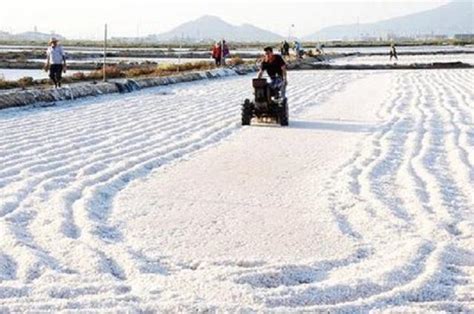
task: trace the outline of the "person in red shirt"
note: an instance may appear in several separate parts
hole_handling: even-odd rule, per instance
[[[215,61],[216,66],[220,66],[221,64],[221,55],[222,53],[221,48],[221,44],[222,43],[218,42],[213,46],[212,51],[212,57]]]

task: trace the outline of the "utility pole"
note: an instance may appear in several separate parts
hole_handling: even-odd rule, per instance
[[[292,31],[291,33],[292,28],[296,27],[294,26],[296,25],[292,24],[288,27],[288,42],[292,41],[291,40],[291,35]]]
[[[220,64],[221,68],[225,63],[224,58],[224,39],[222,39],[221,42],[221,56],[220,60],[221,60]]]
[[[359,15],[357,18],[357,29],[356,40],[360,40],[359,41],[361,40],[360,31],[360,26]]]
[[[107,24],[105,24],[104,31],[104,46],[103,63],[103,81],[106,82],[107,80],[106,75],[106,71],[107,53]]]
[[[180,47],[178,54],[178,62],[177,71],[179,74],[180,68],[181,58],[182,48],[183,38],[184,34],[182,32],[181,34],[180,44],[179,49]]]

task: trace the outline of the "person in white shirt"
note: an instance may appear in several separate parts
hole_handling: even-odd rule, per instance
[[[58,45],[58,41],[56,38],[52,37],[49,43],[49,46],[47,50],[47,57],[45,67],[44,66],[45,71],[49,71],[49,76],[55,85],[56,88],[61,87],[62,72],[66,73],[66,56],[63,47],[60,45]]]

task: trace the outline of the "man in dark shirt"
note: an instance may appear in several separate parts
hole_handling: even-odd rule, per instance
[[[393,57],[397,60],[398,60],[398,58],[395,46],[392,42],[390,52],[390,61],[391,61]]]
[[[287,76],[286,63],[280,55],[273,54],[273,50],[271,46],[264,48],[265,54],[265,58],[261,65],[260,70],[258,74],[258,78],[262,78],[264,70],[269,76],[271,80],[270,84],[271,88],[280,90],[283,98],[285,95],[285,88],[287,84]]]

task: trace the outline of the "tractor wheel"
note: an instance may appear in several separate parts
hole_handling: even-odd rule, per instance
[[[285,99],[283,103],[283,108],[281,108],[279,119],[280,125],[283,126],[288,126],[289,122],[289,118],[288,109],[287,99]]]
[[[250,125],[253,113],[253,106],[249,99],[245,99],[244,103],[242,106],[242,125]]]

